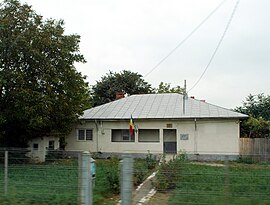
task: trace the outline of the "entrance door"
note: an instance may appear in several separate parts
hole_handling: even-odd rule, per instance
[[[177,146],[176,129],[164,129],[163,132],[163,147],[164,153],[177,153]]]

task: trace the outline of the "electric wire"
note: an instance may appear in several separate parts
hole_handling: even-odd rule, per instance
[[[178,43],[176,47],[174,48],[164,57],[147,73],[144,76],[144,78],[148,76],[151,73],[160,65],[171,55],[182,45],[199,29],[217,10],[228,0],[223,0],[215,9],[211,11],[209,15],[204,18],[188,35],[179,43]]]
[[[225,28],[223,33],[217,45],[212,54],[210,59],[203,72],[198,79],[194,84],[187,92],[187,93],[189,92],[197,86],[197,85],[201,80],[208,69],[214,58],[215,57],[218,50],[228,30],[232,20],[237,8],[240,1],[241,0],[237,0],[236,4],[235,5],[228,21]]]

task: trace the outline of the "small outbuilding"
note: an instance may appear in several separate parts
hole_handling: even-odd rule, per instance
[[[150,94],[134,95],[119,99],[115,101],[86,110],[80,119],[80,123],[74,126],[73,130],[66,139],[67,143],[66,150],[85,150],[94,153],[96,152],[109,154],[132,153],[137,155],[150,153],[155,154],[175,154],[184,151],[192,157],[204,159],[220,159],[225,156],[229,156],[235,159],[239,154],[240,120],[249,116],[234,111],[210,104],[206,102],[178,94],[174,93],[166,94]]]

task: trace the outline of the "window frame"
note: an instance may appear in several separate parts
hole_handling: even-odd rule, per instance
[[[89,128],[91,129],[87,128],[77,128],[76,131],[76,137],[77,141],[93,141],[93,129]],[[91,134],[89,135],[86,134]],[[82,134],[84,135],[81,135]]]
[[[135,142],[135,133],[133,129],[133,133],[132,136],[130,136],[129,129],[111,129],[111,142],[117,142],[115,143],[122,142],[126,142],[130,143]],[[119,135],[120,133],[120,137],[121,139],[119,140],[113,140],[114,136],[113,137],[113,132],[118,132]]]
[[[48,150],[55,150],[55,140],[49,140],[48,143]],[[52,143],[52,144],[51,145],[51,143]]]
[[[138,142],[141,143],[160,143],[161,139],[160,141],[160,129],[139,129],[138,132]],[[143,132],[146,131],[146,132],[153,131],[157,131],[157,134],[158,140],[142,140],[140,136],[141,133],[139,132]]]

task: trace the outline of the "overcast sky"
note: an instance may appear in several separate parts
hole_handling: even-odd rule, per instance
[[[34,10],[46,18],[61,19],[65,21],[66,34],[79,34],[81,38],[80,51],[85,57],[88,63],[76,65],[77,70],[88,76],[88,81],[93,84],[109,71],[119,72],[125,69],[145,75],[174,48],[213,10],[224,0],[75,0],[20,0],[33,6]],[[214,59],[198,85],[187,94],[198,99],[204,99],[210,103],[228,108],[234,108],[242,104],[247,95],[261,93],[270,94],[270,28],[269,24],[270,18],[270,0],[241,0],[223,41]],[[178,85],[182,86],[187,79],[187,89],[191,88],[198,79],[206,67],[217,45],[226,26],[237,0],[227,0],[211,17],[192,36],[158,67],[144,79],[156,88],[161,81],[169,83],[173,86]]]

